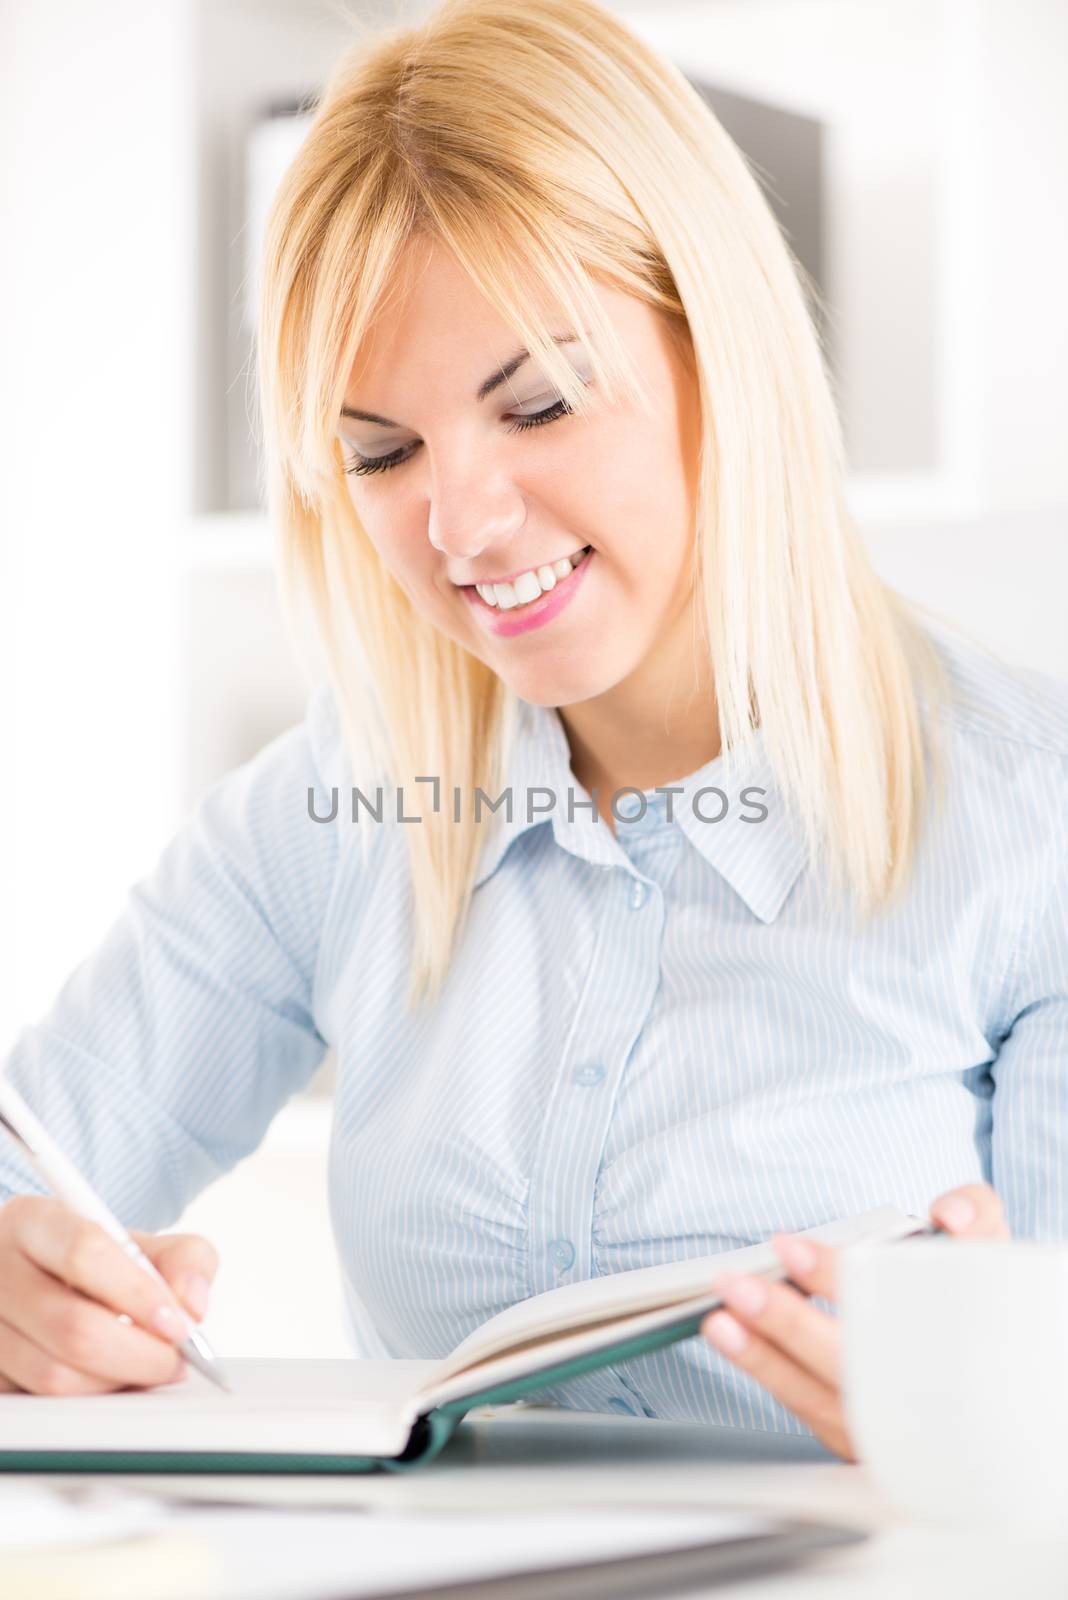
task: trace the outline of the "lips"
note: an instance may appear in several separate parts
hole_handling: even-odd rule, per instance
[[[524,569],[511,580],[500,579],[493,583],[477,583],[471,586],[486,606],[505,614],[521,612],[532,606],[570,580],[574,571],[586,561],[591,550],[588,545],[576,551],[571,556],[553,563],[543,563],[541,567]],[[539,591],[520,601],[514,598],[510,602],[502,601],[499,597],[487,598],[485,591],[508,587],[514,595],[518,593],[519,583],[526,578],[532,578]],[[552,568],[554,580],[549,588],[540,587],[540,580],[536,575],[545,567]]]
[[[470,585],[460,585],[459,587],[472,587],[477,591],[482,591],[485,599],[485,591],[504,587],[513,588],[524,579],[533,578],[540,584],[539,574],[545,570],[551,570],[558,584],[569,577],[572,566],[580,563],[591,547],[585,546],[571,552],[568,556],[534,564],[518,570],[507,576],[499,576],[491,580],[481,579]],[[520,604],[532,603],[539,596],[535,595]],[[541,592],[551,592],[544,588]],[[503,609],[512,609],[507,606]]]
[[[461,592],[476,612],[479,624],[497,637],[508,638],[547,625],[566,608],[578,592],[595,558],[593,550],[588,548],[583,558],[567,577],[559,581],[553,589],[528,602],[503,610],[484,601],[473,586],[464,587]]]

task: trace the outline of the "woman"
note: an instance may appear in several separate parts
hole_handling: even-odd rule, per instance
[[[266,245],[258,357],[270,501],[281,535],[288,598],[309,600],[330,664],[305,720],[215,787],[8,1065],[16,1083],[128,1225],[165,1226],[200,1187],[247,1153],[332,1045],[338,1061],[329,1197],[355,1331],[364,1354],[442,1355],[496,1310],[559,1283],[775,1237],[794,1280],[832,1302],[835,1256],[781,1235],[888,1201],[936,1218],[953,1235],[1063,1237],[1064,1045],[1068,1038],[1065,813],[1068,707],[1053,684],[1022,681],[914,613],[873,574],[845,507],[839,426],[797,267],[744,161],[685,77],[588,0],[452,0],[419,27],[354,47],[339,64],[273,208]],[[0,1372],[11,1387],[81,1392],[172,1378],[174,1316],[107,1240],[29,1191],[0,1207]],[[853,1452],[839,1402],[834,1312],[791,1290],[739,1279],[696,1339],[551,1391],[566,1404],[815,1434],[842,1456]],[[206,1240],[142,1236],[178,1296],[202,1314],[215,1261]],[[0,1175],[11,1194],[34,1186],[12,1163]]]

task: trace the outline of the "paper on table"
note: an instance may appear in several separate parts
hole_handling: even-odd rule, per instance
[[[143,1534],[159,1527],[168,1512],[157,1500],[103,1486],[54,1486],[0,1481],[0,1552],[21,1552],[70,1546],[84,1546]]]
[[[264,1600],[362,1599],[396,1592],[656,1553],[662,1553],[773,1533],[780,1525],[772,1518],[729,1508],[649,1509],[629,1506],[623,1513],[591,1507],[581,1509],[480,1514],[376,1512],[356,1516],[292,1511],[281,1522],[276,1511],[202,1511],[183,1518],[181,1526],[221,1551],[229,1571],[240,1575],[239,1595]]]
[[[219,1557],[209,1544],[177,1535],[162,1533],[91,1546],[47,1551],[0,1554],[0,1594],[7,1600],[134,1600],[190,1600],[190,1596],[233,1595],[231,1588],[222,1588],[223,1573]]]

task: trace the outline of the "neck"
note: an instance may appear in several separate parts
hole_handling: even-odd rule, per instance
[[[647,790],[681,781],[718,755],[721,747],[719,725],[712,685],[707,680],[689,684],[685,690],[673,693],[653,685],[625,682],[595,699],[559,709],[568,738],[574,775],[591,796],[596,788],[598,813],[615,832],[610,801],[614,792],[627,786]]]

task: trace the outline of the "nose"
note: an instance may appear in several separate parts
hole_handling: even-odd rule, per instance
[[[445,556],[457,562],[476,559],[486,553],[506,547],[521,530],[526,520],[527,506],[515,483],[499,480],[494,483],[473,473],[447,483],[437,482],[431,495],[428,529],[429,543]]]

